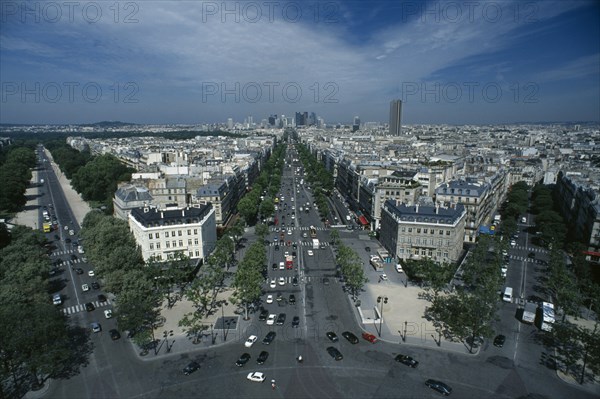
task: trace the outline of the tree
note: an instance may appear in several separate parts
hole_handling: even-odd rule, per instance
[[[255,226],[255,230],[256,234],[260,237],[261,240],[265,240],[264,239],[267,234],[269,234],[269,228],[266,224],[262,223],[260,223]]]
[[[340,237],[339,232],[337,229],[333,229],[330,234],[330,238],[333,244],[334,245],[338,245],[340,241]]]
[[[148,263],[145,270],[149,273],[149,277],[154,281],[158,292],[163,295],[167,302],[168,308],[172,308],[173,304],[177,301],[177,296],[172,295],[176,292],[181,292],[190,280],[190,274],[193,268],[189,258],[182,251],[174,252],[172,257],[165,262],[158,262],[152,258]]]

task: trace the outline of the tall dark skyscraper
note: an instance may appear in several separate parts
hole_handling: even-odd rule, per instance
[[[392,100],[390,103],[389,127],[389,134],[397,136],[401,135],[401,124],[402,104],[402,100]]]

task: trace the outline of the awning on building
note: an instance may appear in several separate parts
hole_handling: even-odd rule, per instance
[[[368,225],[369,223],[364,215],[360,215],[358,219],[361,224],[364,225]]]

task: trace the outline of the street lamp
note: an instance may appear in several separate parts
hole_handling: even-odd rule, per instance
[[[224,343],[226,341],[225,326],[224,312],[223,305],[227,305],[229,304],[225,301],[224,300],[221,304],[222,317],[221,320],[221,326],[223,335],[223,339]]]
[[[172,337],[173,335],[173,330],[166,331],[166,329],[163,333],[163,338],[165,339],[166,343],[167,353],[169,353],[171,349],[172,345],[170,347],[169,342],[169,337]],[[174,344],[174,341],[173,342]]]
[[[383,317],[383,305],[388,303],[388,297],[386,296],[378,296],[377,299],[377,303],[381,304],[380,305],[380,313],[379,318],[380,316],[380,323],[379,330],[378,333],[380,338],[381,336],[382,325]]]

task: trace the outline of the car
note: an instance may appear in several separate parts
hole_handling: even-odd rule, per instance
[[[502,348],[505,342],[506,338],[504,335],[500,334],[494,338],[493,345],[497,347]]]
[[[501,277],[504,277],[504,279],[507,275],[508,266],[507,265],[503,265],[501,268]]]
[[[270,331],[265,337],[262,342],[263,344],[268,345],[275,339],[276,335],[277,334],[273,331]]]
[[[535,258],[535,253],[533,252],[529,252],[528,255],[529,258]]]
[[[294,286],[298,286],[298,277],[296,276],[294,276],[292,280],[292,285]]]
[[[330,283],[329,279],[326,277],[324,278],[323,279],[323,284],[326,286],[328,286]]]
[[[104,312],[103,312],[106,319],[108,319],[112,318],[112,310],[110,309],[106,309],[108,310],[104,310]]]
[[[278,266],[277,267],[277,263],[272,263],[272,269],[273,271],[277,270]]]
[[[80,275],[84,273],[83,269],[81,268],[77,268],[76,267],[75,272]]]
[[[308,256],[313,256],[313,251],[312,250],[308,250],[307,253]]]
[[[452,388],[446,384],[440,381],[431,379],[429,379],[425,381],[425,385],[441,393],[446,396],[450,395],[451,391],[452,393]]]
[[[69,230],[69,235],[72,236],[75,234],[74,230]]]
[[[371,250],[371,249],[368,245],[366,248],[365,246],[365,251],[368,252],[372,251]]]
[[[380,279],[383,281],[388,281],[388,276],[384,273],[383,272],[380,276]]]
[[[71,260],[73,261],[77,261],[78,257],[74,254],[73,253],[70,257]]]
[[[116,340],[120,339],[121,336],[117,329],[111,329],[109,332],[110,336],[112,340]]]
[[[92,289],[96,290],[100,289],[100,286],[98,282],[92,282],[91,285]]]
[[[286,315],[285,313],[281,313],[277,318],[276,323],[276,325],[280,325],[279,326],[283,325],[286,319]]]
[[[515,245],[516,247],[516,241],[515,240],[511,240],[510,245],[514,247]]]
[[[276,288],[276,279],[272,278],[274,279],[271,279],[270,284],[270,288]]]
[[[277,316],[276,314],[269,314],[269,315],[266,322],[267,325],[274,325],[276,320]]]
[[[247,375],[247,379],[250,381],[255,382],[264,382],[265,378],[266,378],[263,372],[252,372]]]
[[[189,375],[200,368],[200,366],[197,362],[193,361],[189,363],[183,370],[184,375]]]
[[[280,245],[275,245],[274,249],[277,251],[280,249],[279,246]]]
[[[71,244],[71,239],[70,238],[66,238],[65,241],[65,243],[69,244],[70,242]]]
[[[269,314],[268,311],[269,310],[263,309],[260,314],[259,316],[259,320],[262,321],[266,321],[266,320]]]
[[[285,285],[285,278],[283,277],[279,277],[278,284],[281,286]]]
[[[302,235],[303,238],[307,238],[308,236],[306,232],[305,231]]]
[[[333,342],[338,342],[338,340],[339,340],[337,336],[334,332],[330,331],[326,333],[327,338]]]
[[[257,340],[258,339],[257,336],[253,335],[252,335],[250,336],[249,336],[244,345],[249,348],[249,347],[253,347],[252,346]]]
[[[97,333],[101,332],[102,329],[100,324],[96,322],[92,322],[94,323],[91,323],[91,328],[94,333]]]
[[[243,353],[236,362],[236,366],[241,367],[245,365],[250,359],[251,358],[250,354],[246,353]]]
[[[90,289],[88,284],[82,284],[82,291],[85,292],[89,291],[89,289]]]
[[[292,235],[292,230],[288,230],[287,233],[288,235]]]
[[[273,303],[273,295],[269,294],[268,296],[267,294],[266,303],[269,304]]]
[[[273,240],[276,244],[278,242],[278,238],[276,237],[275,236]]]
[[[297,328],[299,325],[299,323],[300,321],[298,316],[294,316],[292,322],[292,326],[293,328]]]
[[[284,270],[285,268],[285,264],[282,260],[280,263],[279,261],[279,268],[280,270]]]
[[[351,332],[347,331],[346,331],[342,333],[342,336],[348,340],[351,344],[358,344],[359,342],[359,341],[358,337]]]
[[[95,307],[93,303],[89,302],[85,304],[85,307],[86,311],[90,312],[96,309],[95,308]]]
[[[107,297],[105,295],[101,294],[97,296],[98,302],[102,303],[103,302],[107,302]]]
[[[288,300],[289,303],[291,304],[295,304],[296,302],[295,296],[294,294],[290,294]]]
[[[257,358],[257,364],[262,365],[268,359],[269,355],[270,354],[266,351],[261,351],[258,357]]]
[[[326,349],[329,355],[337,361],[339,361],[343,359],[343,356],[340,351],[336,348],[332,346],[328,347]]]
[[[375,344],[378,340],[375,336],[375,335],[365,332],[363,332],[362,335],[363,339],[367,340],[369,342]]]
[[[292,244],[292,247],[295,251],[297,248],[297,244],[295,242]],[[293,252],[293,256],[296,256],[294,254]]]
[[[410,367],[415,368],[418,366],[419,362],[412,358],[412,357],[405,355],[399,354],[395,357],[395,361],[401,363]]]

